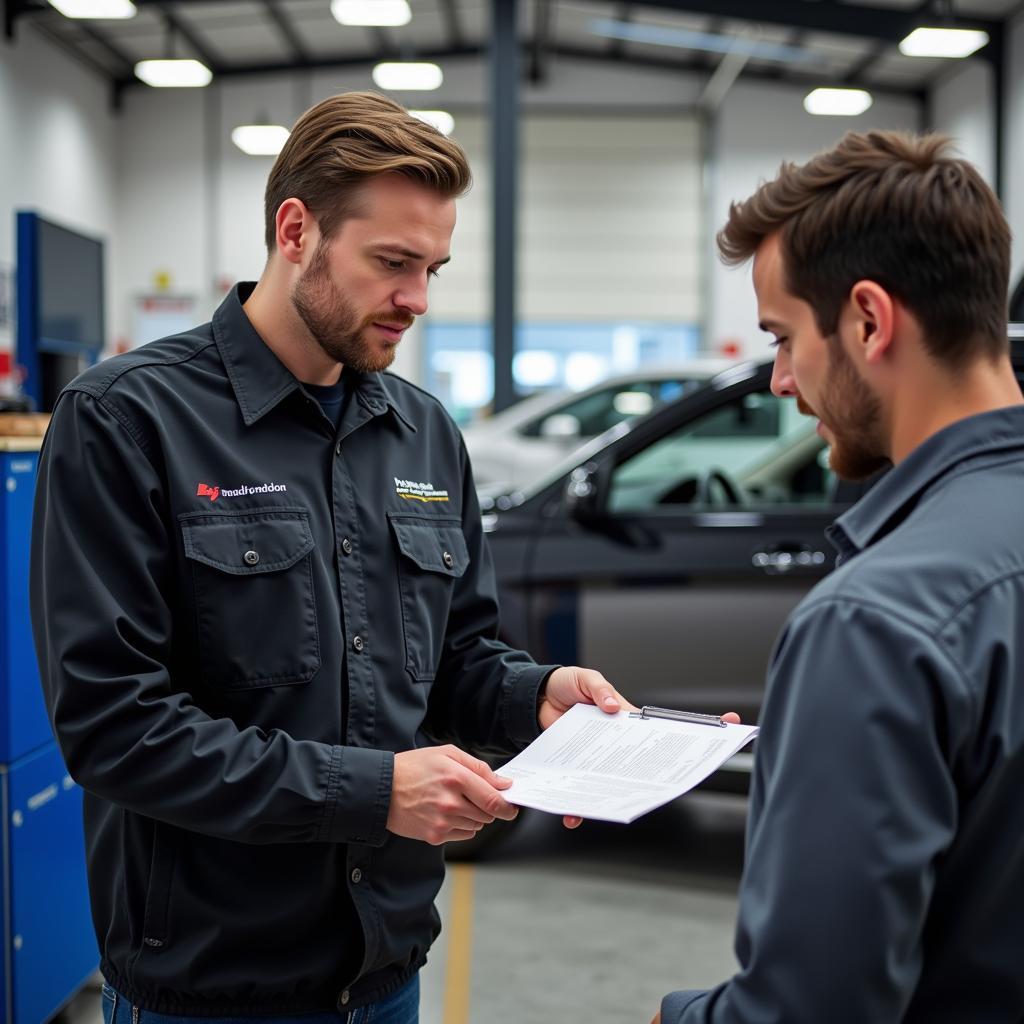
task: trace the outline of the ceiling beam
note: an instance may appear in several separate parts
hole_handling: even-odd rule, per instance
[[[533,28],[533,37],[530,49],[530,58],[528,74],[530,80],[534,85],[544,83],[547,76],[547,59],[551,30],[552,11],[553,5],[546,0],[536,0]]]
[[[892,52],[892,42],[885,42],[876,44],[866,53],[853,64],[843,76],[843,84],[853,86],[863,84],[864,77],[870,69],[876,65],[878,61]]]
[[[742,80],[769,81],[797,86],[812,85],[842,84],[839,79],[831,79],[826,75],[815,72],[794,71],[781,80],[774,71],[751,68],[747,66],[743,69]],[[650,69],[689,74],[694,73],[707,78],[707,68],[701,58],[690,58],[682,60],[673,60],[658,58],[627,56],[621,62],[642,69]],[[607,55],[601,51],[558,44],[551,47],[551,53],[564,58],[607,63]],[[924,103],[925,89],[891,86],[871,86],[874,95],[907,98]]]
[[[290,17],[286,15],[281,5],[275,0],[264,0],[263,5],[266,13],[275,26],[279,34],[285,42],[294,60],[300,63],[304,63],[309,60],[310,56]]]
[[[303,63],[284,61],[273,63],[241,64],[222,67],[217,73],[220,78],[226,79],[251,77],[266,74],[286,73],[298,71],[323,70],[352,67],[371,67],[376,61],[375,56],[364,54],[357,55],[346,54],[334,57],[314,57]],[[416,59],[426,61],[438,61],[446,59],[469,57],[481,57],[487,52],[485,47],[474,45],[457,49],[447,48],[418,52]],[[118,80],[117,87],[125,89],[143,85],[137,78]]]
[[[610,39],[607,50],[608,56],[614,59],[618,59],[624,56],[626,40],[620,37]],[[631,22],[633,17],[633,4],[629,2],[620,2],[615,16],[615,20],[627,24]]]
[[[390,33],[383,26],[370,26],[370,32],[376,44],[379,57],[386,58],[396,58],[399,54],[399,49],[395,43]]]
[[[460,49],[466,45],[465,37],[456,6],[455,0],[442,0],[441,7],[441,13],[445,22],[451,46],[456,49]]]
[[[838,3],[833,0],[773,0],[769,3],[764,0],[642,0],[643,6],[682,13],[702,14],[766,24],[773,24],[806,30],[898,42],[920,23],[921,13],[919,8],[904,10],[866,5]],[[1000,21],[953,15],[950,26],[980,28],[992,34],[1002,26]]]
[[[372,65],[374,59],[363,55],[341,55],[334,57],[314,57],[307,63],[301,64],[285,61],[274,64],[233,65],[223,68],[218,74],[223,78],[241,78],[275,73],[366,66]],[[681,74],[696,74],[705,78],[708,70],[701,57],[678,60],[651,57],[623,56],[620,63],[646,70],[655,70]],[[595,63],[608,63],[607,52],[552,42],[549,47],[549,53],[559,57]],[[441,48],[420,53],[417,58],[425,61],[486,56],[488,50],[481,46],[467,46],[460,48]],[[925,89],[891,86],[871,86],[875,95],[908,98],[924,102]],[[781,82],[795,85],[828,84],[828,79],[816,73],[794,71]],[[779,76],[772,71],[748,68],[743,71],[743,79],[779,82]],[[143,84],[133,77],[120,80],[115,84],[121,90],[137,87]],[[834,84],[842,84],[837,78]]]
[[[163,0],[159,0],[154,5],[162,14],[168,29],[184,38],[196,55],[208,68],[216,74],[223,74],[224,67],[223,62],[219,60],[193,29],[172,11],[170,5]]]
[[[119,66],[117,70],[117,75],[133,73],[135,61],[105,34],[86,21],[82,21],[77,24],[78,29],[87,37],[103,48],[115,61]]]

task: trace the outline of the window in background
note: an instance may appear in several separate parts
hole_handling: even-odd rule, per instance
[[[554,389],[584,390],[612,374],[628,372],[642,366],[662,366],[684,362],[697,356],[699,333],[696,324],[589,324],[522,324],[517,331],[513,373],[517,391],[523,396]],[[458,423],[464,425],[488,412],[493,395],[493,368],[491,332],[487,324],[427,323],[424,336],[425,387],[442,401]]]

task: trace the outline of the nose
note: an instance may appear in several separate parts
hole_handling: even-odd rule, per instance
[[[796,397],[797,391],[788,354],[780,348],[776,350],[770,386],[771,392],[778,397]]]
[[[406,310],[416,316],[422,316],[428,309],[427,292],[427,278],[425,274],[412,279],[405,281],[395,294],[393,298],[396,307]]]

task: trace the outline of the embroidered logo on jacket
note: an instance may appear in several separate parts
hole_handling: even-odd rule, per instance
[[[238,497],[253,494],[261,494],[273,492],[283,492],[287,490],[287,486],[273,483],[245,485],[232,489],[223,489],[218,486],[212,486],[205,483],[199,483],[196,494],[197,497],[209,497],[211,502],[216,501],[218,497],[227,498]]]
[[[394,478],[397,495],[406,500],[414,500],[424,502],[449,502],[449,491],[436,489],[432,483],[426,483]]]

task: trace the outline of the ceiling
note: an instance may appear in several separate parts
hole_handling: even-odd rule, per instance
[[[986,28],[993,40],[978,56],[998,58],[1004,21],[1024,10],[1024,0],[956,0],[955,4],[916,0],[592,0],[518,0],[524,73],[541,86],[554,59],[570,58],[712,75],[731,60],[742,76],[804,83],[857,85],[883,91],[919,94],[950,66],[947,60],[901,56],[896,43],[927,14],[951,7],[956,23]],[[169,55],[200,58],[219,77],[234,77],[278,71],[335,67],[391,59],[436,59],[485,54],[489,45],[491,0],[410,0],[413,20],[401,28],[342,27],[331,17],[329,0],[135,0],[140,13],[129,21],[77,21],[65,18],[43,0],[4,0],[8,37],[29,20],[56,43],[111,80],[115,93],[138,84],[131,71],[136,61]]]

